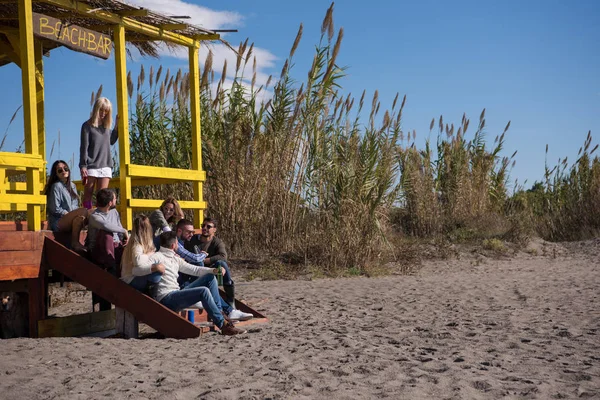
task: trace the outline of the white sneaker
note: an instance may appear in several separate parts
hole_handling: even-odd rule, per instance
[[[253,314],[249,313],[245,313],[239,310],[235,309],[233,309],[229,314],[228,316],[230,320],[234,320],[245,321],[253,318]]]

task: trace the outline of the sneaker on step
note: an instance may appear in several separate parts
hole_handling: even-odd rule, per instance
[[[233,321],[237,320],[240,321],[245,321],[253,318],[253,314],[243,312],[237,309],[233,309],[228,315],[229,319]]]
[[[222,335],[232,336],[246,333],[246,331],[235,327],[231,322],[225,321],[223,325],[220,329]]]

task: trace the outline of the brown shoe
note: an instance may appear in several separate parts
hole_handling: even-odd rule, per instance
[[[234,325],[227,321],[225,321],[223,326],[220,328],[222,336],[223,335],[232,336],[247,333],[245,332],[247,331],[236,328]]]

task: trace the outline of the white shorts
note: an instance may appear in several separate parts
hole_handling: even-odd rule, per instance
[[[103,167],[105,168],[93,169],[88,169],[88,176],[98,178],[112,178],[112,168],[108,167]]]

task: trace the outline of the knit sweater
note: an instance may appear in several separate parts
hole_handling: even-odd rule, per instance
[[[110,151],[110,146],[114,144],[118,138],[118,132],[116,127],[112,131],[101,126],[97,127],[92,126],[87,120],[81,127],[80,157],[79,168],[96,169],[109,167],[113,168],[113,163]]]
[[[87,240],[89,249],[92,250],[95,246],[98,229],[113,233],[113,237],[116,243],[120,243],[120,238],[118,234],[124,234],[128,231],[122,227],[119,214],[116,209],[112,209],[105,213],[96,208],[89,218]]]
[[[164,247],[160,247],[160,250],[152,256],[152,261],[155,263],[162,263],[165,267],[165,272],[157,285],[155,297],[160,302],[167,294],[180,289],[179,283],[177,281],[180,271],[186,274],[196,276],[201,276],[212,273],[213,269],[205,267],[197,266],[188,263],[181,258],[172,250]]]
[[[151,213],[148,217],[152,227],[154,235],[158,236],[165,231],[169,231],[173,230],[174,226],[171,226],[165,218],[163,213],[159,208]],[[163,228],[169,228],[166,230]]]
[[[154,252],[147,254],[143,253],[143,248],[140,244],[135,244],[132,250],[132,259],[126,259],[124,256],[121,262],[121,280],[122,280],[129,284],[137,276],[144,276],[152,273],[152,266],[156,264],[154,256]]]
[[[53,231],[58,231],[58,220],[69,212],[79,208],[79,200],[77,196],[73,198],[69,191],[67,185],[61,181],[54,183],[50,189],[47,196],[47,209],[49,228]],[[74,183],[70,182],[73,193],[77,193],[76,187]]]

